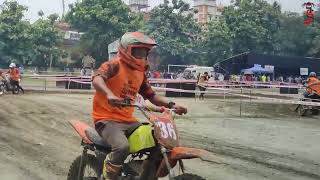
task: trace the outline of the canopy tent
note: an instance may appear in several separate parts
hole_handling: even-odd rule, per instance
[[[243,72],[243,74],[248,75],[253,75],[255,73],[250,69],[244,69]]]
[[[241,73],[248,74],[273,74],[274,72],[274,71],[270,69],[266,69],[262,67],[260,67],[262,66],[258,64],[254,64],[254,66],[250,68],[246,69],[242,69],[241,72]]]

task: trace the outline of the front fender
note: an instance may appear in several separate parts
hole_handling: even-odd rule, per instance
[[[176,147],[172,149],[168,155],[168,159],[170,164],[172,168],[176,165],[178,160],[184,159],[188,159],[199,158],[204,161],[212,162],[218,164],[223,164],[220,159],[213,154],[205,150],[193,148],[183,147]],[[163,159],[162,161],[157,172],[157,177],[163,177],[169,174],[165,163]]]
[[[184,147],[176,147],[174,148],[173,148],[170,154],[169,158],[173,160],[188,159],[199,158],[203,160],[205,160],[206,157],[209,156],[210,153],[207,151],[200,149]]]

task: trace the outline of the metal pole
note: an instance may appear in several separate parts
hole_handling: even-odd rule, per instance
[[[46,91],[47,87],[47,78],[45,78],[45,86],[44,90]]]
[[[63,6],[62,19],[64,17],[65,13],[65,2],[66,1],[62,0],[62,8]]]
[[[69,77],[68,81],[69,79],[68,86],[68,90],[70,90],[70,84],[71,82]]]
[[[241,86],[241,91],[240,104],[240,118],[242,115],[242,88]]]
[[[225,96],[226,92],[225,94],[225,88],[223,89],[224,99],[224,106],[225,108],[226,100],[226,94]]]

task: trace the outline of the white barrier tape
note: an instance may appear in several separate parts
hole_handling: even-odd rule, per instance
[[[163,91],[177,92],[190,93],[194,93],[198,94],[203,93],[207,94],[224,95],[228,94],[243,97],[255,99],[264,100],[268,100],[272,102],[276,102],[284,104],[299,104],[309,106],[320,106],[320,102],[309,102],[305,101],[289,100],[273,98],[263,97],[246,95],[237,93],[231,93],[237,91],[238,93],[238,90],[234,90],[221,88],[208,88],[206,89],[214,90],[218,90],[223,91],[223,93],[219,92],[202,91],[194,90],[187,90],[171,88],[153,87],[152,87],[154,90]],[[62,80],[65,81],[69,81],[84,84],[91,84],[91,82],[80,81],[68,78],[67,80],[66,78]],[[309,98],[304,98],[307,99]]]
[[[209,82],[205,84],[209,87],[215,86],[213,87],[246,87],[250,86],[250,87],[254,86],[265,87],[271,87],[278,88],[282,87],[287,88],[303,88],[304,90],[304,87],[300,85],[291,83],[285,83],[281,82],[283,84],[288,84],[286,85],[279,85],[280,82],[277,83],[264,83],[255,81],[251,82],[244,81],[238,82],[236,83],[243,83],[241,84],[227,84],[225,80],[222,84],[214,82],[215,83]],[[82,80],[86,82],[89,80],[91,80],[91,76],[67,76],[61,77],[54,75],[30,75],[28,76],[23,76],[25,77],[38,78],[36,79],[47,78],[45,79],[53,78],[49,80],[63,81],[66,81],[70,79]],[[149,79],[149,82],[153,84],[157,84],[176,83],[196,83],[196,80],[191,80],[173,79],[167,80],[169,79]]]
[[[82,84],[91,84],[91,82],[78,81],[76,80],[71,79],[70,81]]]
[[[247,85],[256,84],[265,84],[279,85],[281,84],[292,85],[294,86],[299,84],[295,83],[291,83],[278,81],[267,82],[255,81],[216,81],[210,82],[209,80],[208,84],[221,84],[234,83],[249,84]],[[153,78],[149,78],[150,83],[162,83],[166,82],[168,83],[185,82],[197,82],[197,80],[193,80],[179,79],[163,79]]]
[[[30,77],[28,78],[35,79],[44,79],[57,80],[72,79],[88,80],[91,80],[91,78],[83,77]]]
[[[254,86],[261,87],[271,87],[278,88],[282,87],[287,88],[305,88],[302,86],[297,84],[287,83],[289,85],[279,85],[276,83],[272,84],[268,83],[255,83],[249,82],[251,83],[245,82],[241,82],[245,84],[233,84],[219,83],[215,83],[209,82],[205,84],[207,85],[205,86],[212,87],[250,87]],[[153,79],[148,81],[150,82],[148,83],[155,84],[159,84],[176,83],[195,83],[198,81],[194,80],[175,80],[157,79]]]
[[[70,74],[67,74],[63,75],[21,75],[24,77],[32,77],[30,78],[35,77],[44,78],[45,77],[52,78],[56,78],[63,77],[61,78],[66,77],[86,77],[90,78],[90,76],[75,76]]]
[[[57,82],[62,81],[69,81],[74,80],[80,83],[81,82],[86,82],[84,83],[91,82],[91,79],[86,79],[78,78],[80,79],[68,78],[58,78],[60,79],[52,78],[31,78],[34,79],[39,79],[48,81],[52,81],[56,82],[57,80]]]
[[[238,96],[243,97],[254,99],[264,100],[268,100],[271,102],[275,102],[285,104],[298,104],[310,106],[320,106],[320,102],[309,102],[305,101],[289,100],[282,99],[276,98],[272,98],[256,96],[244,95],[246,94],[232,93],[229,89],[229,91],[223,93],[223,94],[220,91],[219,93],[207,91],[202,91],[186,90],[170,88],[152,87],[154,90],[165,91],[175,92],[194,93],[198,93],[196,94],[203,93],[208,94],[224,95],[228,94],[230,95],[234,95]]]
[[[242,94],[234,93],[230,93],[230,94],[239,96],[249,98],[263,100],[270,100],[270,102],[276,102],[284,104],[297,104],[309,106],[320,106],[320,102],[309,102],[305,101],[289,100],[274,98],[263,97],[255,96],[246,95]]]
[[[213,84],[218,85],[220,84],[225,85],[229,83],[238,83],[248,85],[256,84],[265,85],[277,85],[284,84],[289,86],[290,85],[295,86],[299,84],[295,83],[291,83],[278,81],[267,82],[255,81],[215,81],[213,82],[208,82],[208,84]],[[167,79],[153,78],[149,78],[150,83],[191,83],[198,82],[195,80],[177,79]],[[64,75],[60,75],[56,74],[58,75],[23,75],[23,77],[39,77],[58,78],[76,78],[91,79],[91,76],[78,76]],[[235,85],[233,84],[232,84],[230,85]]]
[[[176,92],[189,93],[194,93],[198,94],[202,93],[209,94],[223,94],[220,92],[215,92],[205,91],[191,90],[187,90],[172,88],[168,88],[156,87],[152,86],[152,88],[153,90],[164,91]],[[228,92],[224,92],[224,94],[227,94],[231,92],[232,91],[226,91]]]
[[[257,84],[253,84],[250,86],[254,86],[267,87],[274,87],[278,88],[282,87],[287,88],[305,88],[301,85],[292,86],[290,85],[269,85]]]

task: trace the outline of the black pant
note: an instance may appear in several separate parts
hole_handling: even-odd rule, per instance
[[[23,88],[19,85],[19,81],[16,81],[11,79],[10,84],[11,82],[12,89],[12,93],[15,94],[15,87],[19,88],[17,89],[19,90],[20,89],[24,94],[24,92]]]
[[[204,94],[206,93],[204,93],[206,90],[206,88],[202,86],[198,85],[198,87],[201,92],[199,98],[200,100],[200,98],[204,99]]]

